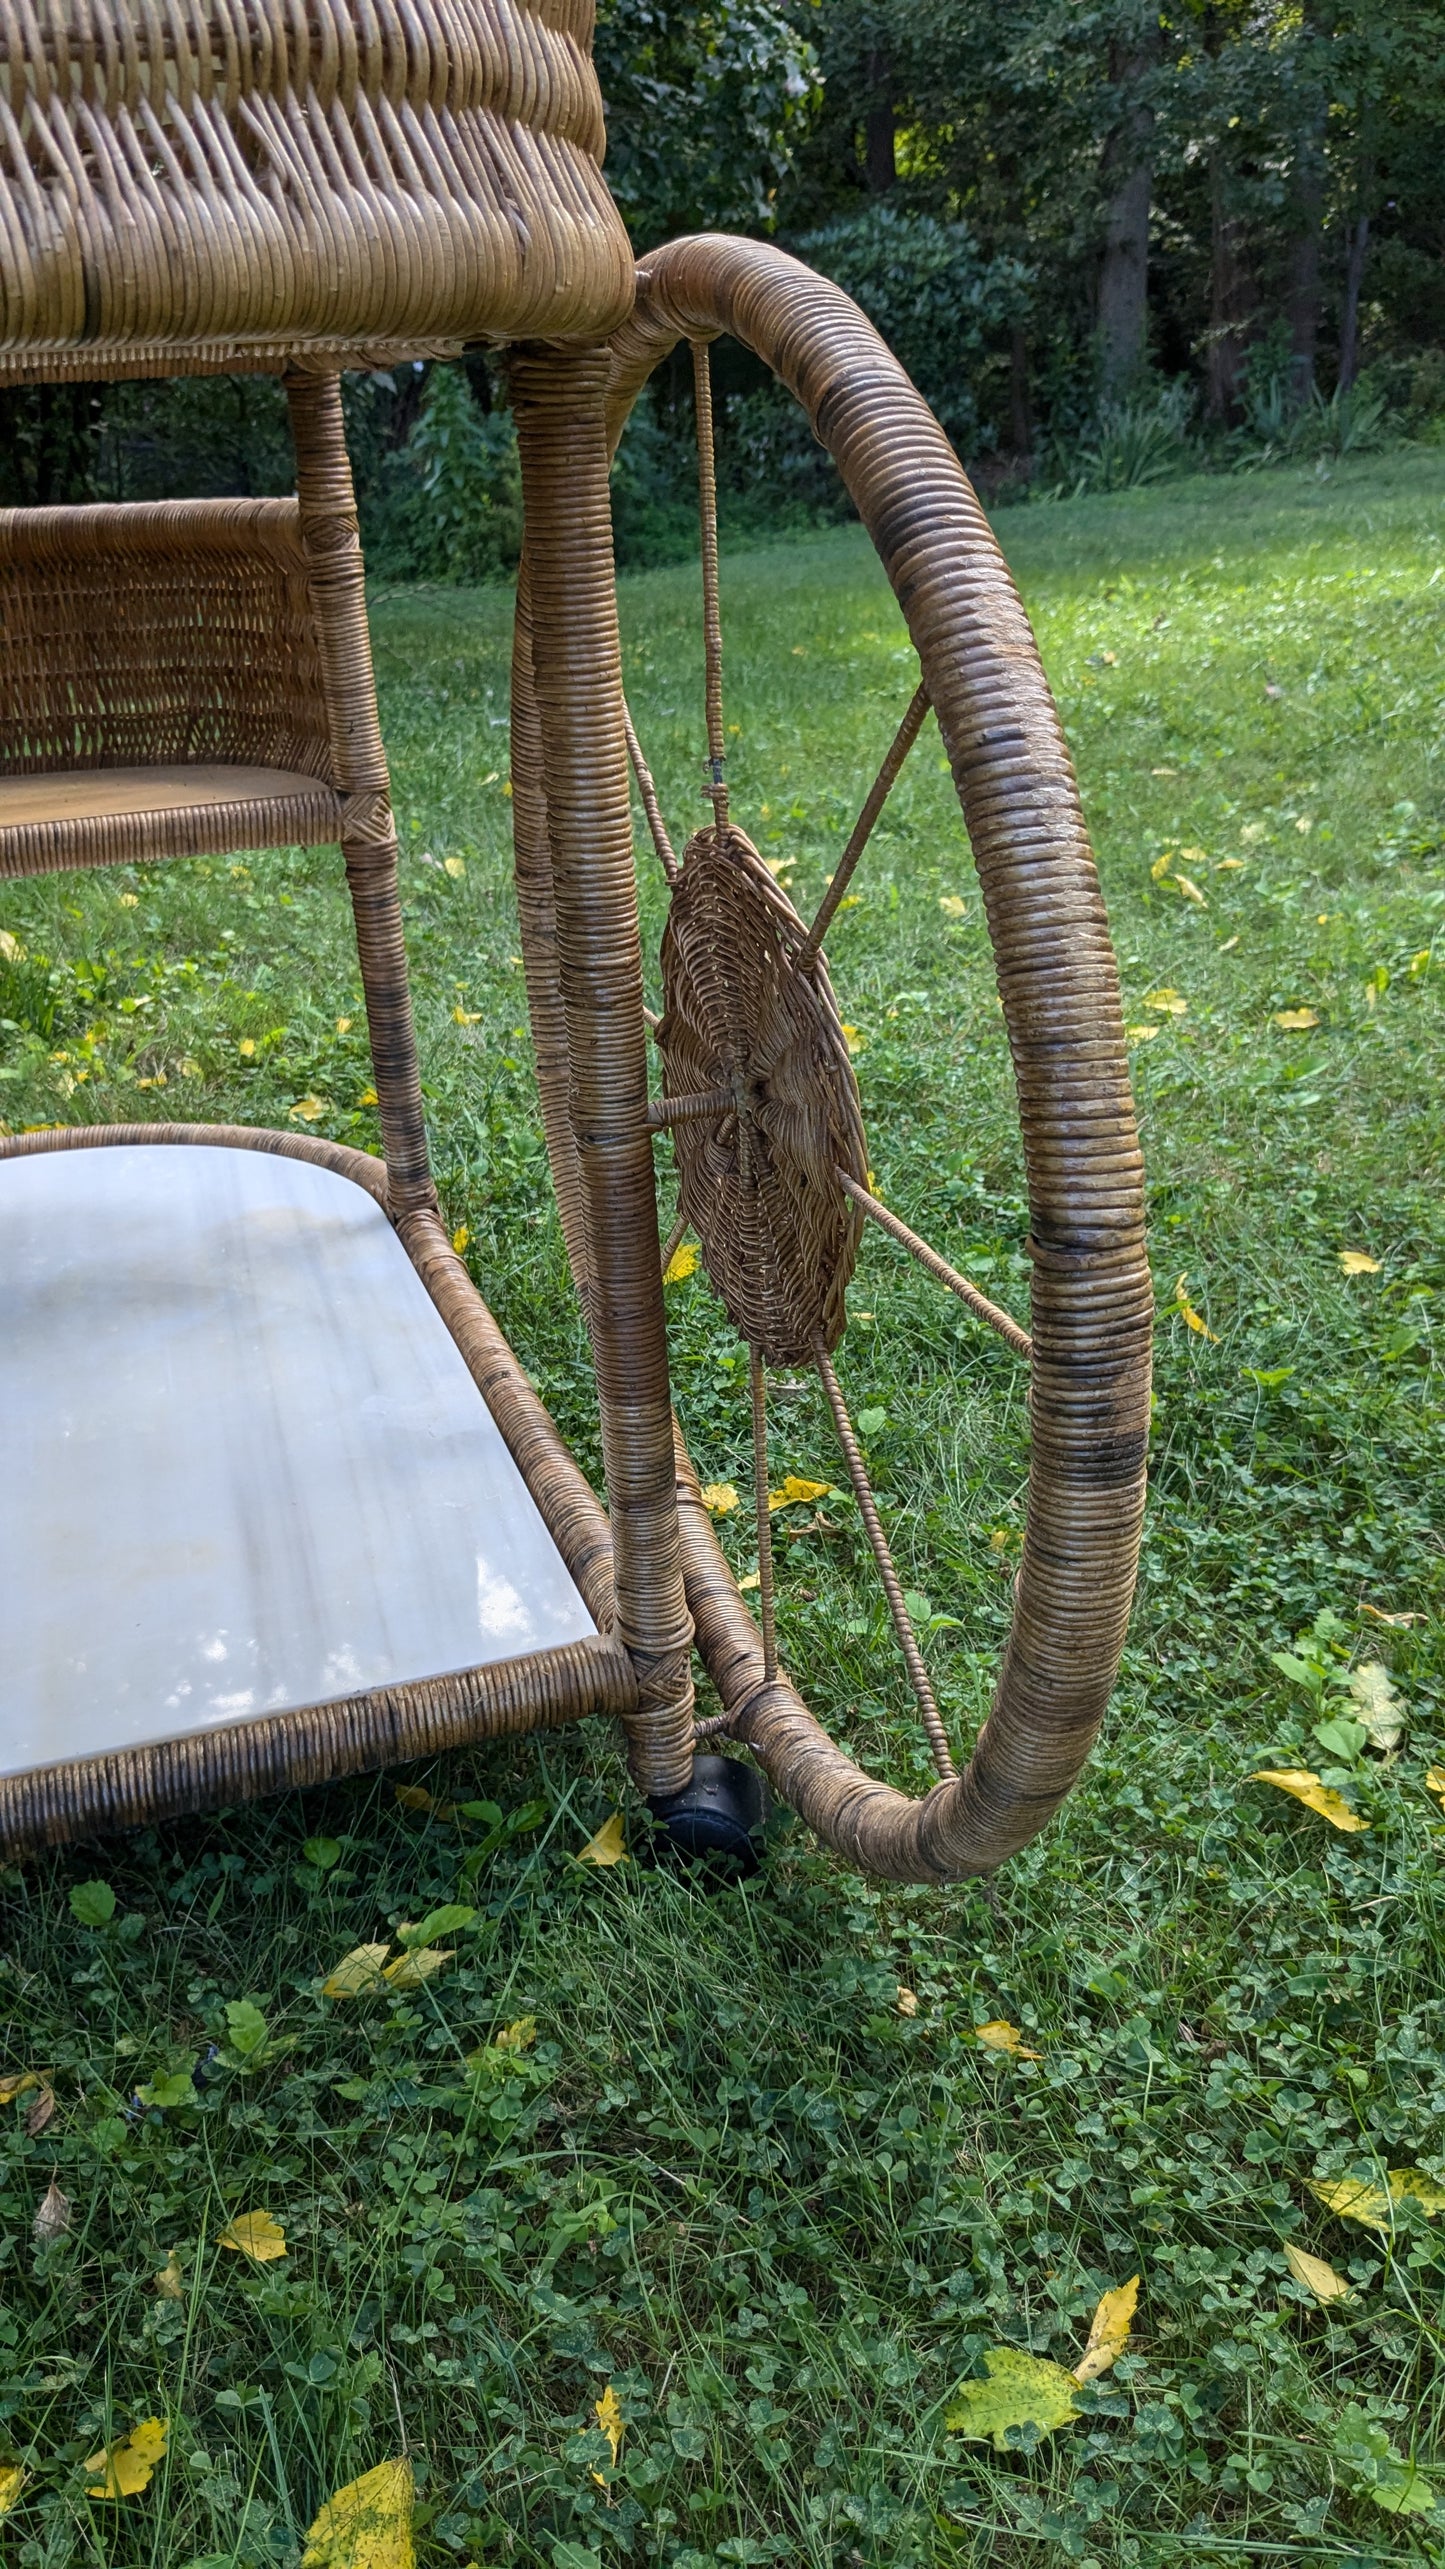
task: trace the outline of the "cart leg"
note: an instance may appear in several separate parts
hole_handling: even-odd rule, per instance
[[[298,501],[331,730],[333,780],[343,799],[342,846],[355,922],[393,1218],[438,1203],[429,1165],[398,891],[398,850],[377,708],[364,594],[364,571],[338,376],[290,373],[285,381],[296,455]]]
[[[648,1796],[678,1794],[689,1782],[692,1766],[691,1623],[683,1592],[652,1148],[647,1126],[646,1034],[611,539],[604,405],[606,353],[537,349],[517,354],[512,381],[523,478],[534,681],[543,770],[518,786],[545,795],[561,994],[567,1020],[570,1104],[588,1254],[584,1296],[595,1364],[613,1545],[618,1631],[637,1669],[640,1703],[626,1724],[633,1781]]]

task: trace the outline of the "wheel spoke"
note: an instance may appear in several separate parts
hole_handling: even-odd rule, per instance
[[[761,1625],[763,1644],[765,1681],[771,1683],[777,1676],[777,1659],[771,1519],[769,1500],[765,1373],[761,1353],[756,1346],[749,1347],[754,1461],[754,1501],[757,1535]]]
[[[979,1318],[996,1331],[1016,1353],[1031,1358],[1032,1338],[1006,1311],[996,1305],[842,1168],[833,1170],[837,1182],[866,1215],[907,1251],[940,1283],[957,1296]]]
[[[679,878],[680,869],[663,819],[652,773],[643,755],[628,706],[624,697],[623,720],[629,758],[637,783],[655,849],[669,884],[674,886]]]
[[[650,1130],[662,1130],[678,1122],[717,1119],[737,1112],[737,1102],[731,1088],[720,1087],[709,1091],[661,1098],[648,1107],[645,1120]]]
[[[709,346],[706,340],[692,341],[697,438],[703,594],[709,784],[707,791],[713,805],[715,827],[720,837],[728,825],[728,790],[725,779],[725,745],[722,698],[722,649],[719,595],[716,484]]]
[[[917,1642],[862,1457],[831,1359],[820,1341],[814,1357],[832,1412],[836,1431],[875,1560],[896,1633],[918,1704],[938,1775],[943,1782],[955,1780],[956,1770],[930,1679]]]
[[[926,686],[921,684],[911,700],[863,806],[834,876],[797,956],[797,967],[805,971],[811,968],[897,776],[919,732],[931,701]]]

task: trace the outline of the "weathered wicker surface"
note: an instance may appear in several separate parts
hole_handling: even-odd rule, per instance
[[[796,395],[849,486],[905,612],[952,767],[979,869],[1017,1087],[1029,1192],[1032,1281],[1031,1471],[1025,1548],[994,1706],[966,1773],[916,1803],[865,1776],[825,1734],[785,1678],[766,1680],[761,1637],[735,1587],[680,1452],[681,1533],[688,1599],[709,1671],[734,1722],[782,1794],[827,1839],[868,1870],[902,1879],[942,1879],[992,1868],[1034,1835],[1073,1786],[1095,1736],[1113,1683],[1132,1598],[1144,1492],[1153,1303],[1143,1238],[1143,1189],[1114,959],[1072,768],[1030,630],[987,522],[940,428],[872,327],[840,291],[773,248],[715,237],[675,243],[643,263],[635,314],[614,337],[610,422],[614,439],[647,375],[678,340],[727,332],[767,361]],[[548,1111],[560,1198],[575,1190],[576,1060],[569,1120],[561,1097]],[[539,802],[532,785],[516,806],[520,866],[538,879],[531,829]],[[527,741],[526,664],[517,735]],[[546,980],[545,943],[528,970]]]
[[[590,58],[591,0],[336,0],[302,11],[273,0],[181,0],[162,10],[127,0],[32,0],[8,13],[0,46],[0,381],[387,363],[404,352],[448,354],[480,336],[598,336],[616,323],[631,295],[626,235],[601,179],[602,109]]]
[[[839,1164],[865,1186],[868,1173],[856,1084],[822,959],[806,974],[795,967],[805,927],[741,829],[705,827],[688,843],[661,945],[666,1010],[657,1033],[670,1098],[729,1090],[740,1111],[673,1122],[681,1207],[700,1239],[707,1271],[739,1333],[771,1363],[811,1362],[818,1342],[835,1347],[846,1322],[845,1291],[854,1263],[863,1220],[836,1182]]]

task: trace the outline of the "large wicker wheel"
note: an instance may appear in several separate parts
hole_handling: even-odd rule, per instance
[[[1071,765],[1029,627],[983,513],[941,429],[871,326],[842,292],[773,248],[703,236],[655,252],[639,271],[637,308],[610,346],[609,425],[614,442],[646,377],[681,338],[692,342],[697,370],[708,679],[706,733],[714,817],[675,859],[640,748],[627,726],[637,779],[672,895],[663,946],[662,1093],[647,1120],[670,1133],[679,1179],[679,1226],[695,1230],[710,1278],[751,1352],[762,1628],[733,1583],[679,1439],[678,1502],[687,1603],[725,1714],[711,1725],[750,1747],[778,1791],[831,1843],[870,1872],[933,1881],[989,1870],[1033,1837],[1076,1782],[1108,1704],[1133,1596],[1143,1500],[1153,1302],[1143,1237],[1143,1190],[1114,956]],[[730,812],[724,768],[707,342],[726,332],[765,360],[794,394],[834,458],[884,564],[919,654],[922,680],[813,923],[798,918]],[[1017,1087],[1030,1212],[1031,1328],[1000,1312],[871,1196],[859,1103],[821,943],[888,790],[930,706],[939,722],[977,863]],[[994,1704],[965,1772],[958,1776],[831,1359],[846,1326],[844,1292],[868,1217],[1003,1336],[1030,1370],[1031,1467],[1024,1548]],[[919,1802],[867,1777],[821,1729],[776,1663],[766,1492],[766,1366],[805,1360],[819,1370],[941,1781]],[[590,1313],[606,1307],[578,1172],[577,1081],[557,956],[567,931],[549,850],[548,802],[524,566],[514,676],[514,762],[519,898],[548,1144],[572,1266]]]

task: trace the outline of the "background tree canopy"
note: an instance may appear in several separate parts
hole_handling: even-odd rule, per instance
[[[640,251],[675,232],[708,227],[770,235],[839,281],[877,321],[990,494],[1156,479],[1186,463],[1247,464],[1299,449],[1345,450],[1388,434],[1445,435],[1445,0],[926,0],[600,0],[595,51],[609,117],[609,178]],[[520,533],[517,481],[502,373],[483,352],[460,368],[354,381],[348,399],[370,557],[380,576],[473,579],[509,568]],[[11,501],[285,488],[291,472],[278,389],[265,382],[51,389],[0,395],[0,498]],[[844,505],[828,468],[792,409],[741,351],[722,351],[718,367],[721,467],[735,524],[829,513]],[[641,405],[618,471],[618,528],[623,559],[662,557],[690,541],[690,380],[673,366]]]

